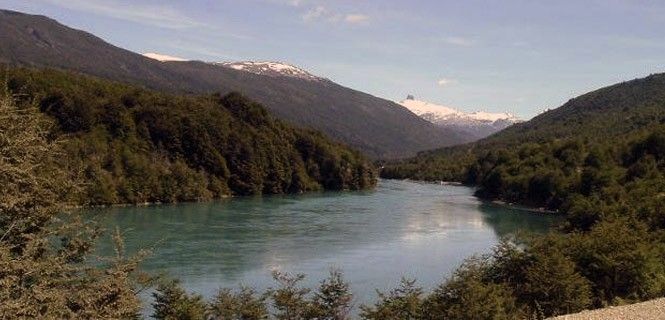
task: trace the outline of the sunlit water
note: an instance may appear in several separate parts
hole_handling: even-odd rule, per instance
[[[123,230],[128,251],[154,246],[154,252],[142,265],[143,271],[163,273],[179,279],[187,289],[210,297],[221,287],[248,286],[263,289],[272,286],[271,270],[279,270],[307,275],[304,285],[314,287],[333,268],[342,269],[359,303],[374,301],[376,289],[386,290],[397,285],[401,277],[416,278],[421,286],[430,288],[439,283],[466,258],[474,254],[489,252],[501,236],[520,230],[542,232],[552,224],[555,218],[506,208],[482,202],[472,196],[474,190],[464,187],[391,180],[381,180],[376,190],[364,192],[331,192],[292,196],[237,198],[218,202],[102,209],[92,210],[93,216],[104,226]],[[101,253],[111,253],[108,240],[100,244]]]

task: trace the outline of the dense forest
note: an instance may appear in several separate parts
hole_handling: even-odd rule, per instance
[[[311,130],[294,128],[274,118],[261,106],[236,93],[201,96],[176,96],[63,71],[2,68],[9,94],[18,98],[19,105],[37,104],[41,111],[56,120],[52,133],[54,139],[63,138],[63,154],[58,164],[84,183],[84,191],[69,200],[75,203],[90,205],[126,203],[196,201],[236,195],[297,193],[314,190],[353,190],[369,188],[376,184],[375,169],[362,155]]]

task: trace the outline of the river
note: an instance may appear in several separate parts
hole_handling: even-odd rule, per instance
[[[360,192],[326,192],[301,195],[234,198],[215,202],[139,207],[123,207],[87,210],[105,227],[113,230],[117,225],[123,232],[128,252],[153,247],[153,254],[141,265],[144,271],[166,274],[179,279],[188,290],[210,297],[221,287],[247,286],[264,289],[273,285],[271,270],[307,274],[304,285],[313,287],[333,268],[341,269],[349,283],[358,303],[374,301],[376,289],[385,290],[396,286],[401,277],[416,278],[418,284],[428,289],[439,283],[466,258],[476,254],[489,252],[502,236],[521,230],[544,232],[557,218],[503,207],[482,202],[475,198],[471,188],[409,181],[381,180],[375,190]],[[111,254],[110,240],[100,242],[99,252]]]

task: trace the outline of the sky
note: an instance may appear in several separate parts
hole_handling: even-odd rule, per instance
[[[527,120],[546,109],[558,107],[570,98],[607,85],[665,71],[665,0],[473,0],[457,1],[435,0],[204,0],[177,1],[167,0],[0,0],[0,7],[49,16],[69,26],[90,32],[113,44],[139,53],[152,52],[205,61],[268,60],[290,63],[349,87],[391,100],[402,100],[410,93],[418,99],[454,107],[466,111],[512,112]]]

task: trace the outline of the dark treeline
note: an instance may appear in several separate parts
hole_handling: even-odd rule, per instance
[[[41,71],[5,68],[1,71],[6,76],[9,93],[20,98],[20,103],[38,104],[41,111],[54,118],[59,126],[53,134],[67,138],[61,164],[71,172],[80,175],[86,186],[85,190],[74,202],[84,204],[103,204],[189,201],[206,200],[231,195],[245,195],[295,193],[322,189],[341,190],[354,190],[372,187],[375,183],[374,169],[361,154],[335,142],[312,130],[294,128],[274,118],[261,106],[236,93],[201,96],[178,96],[159,93],[136,87],[59,71]]]

